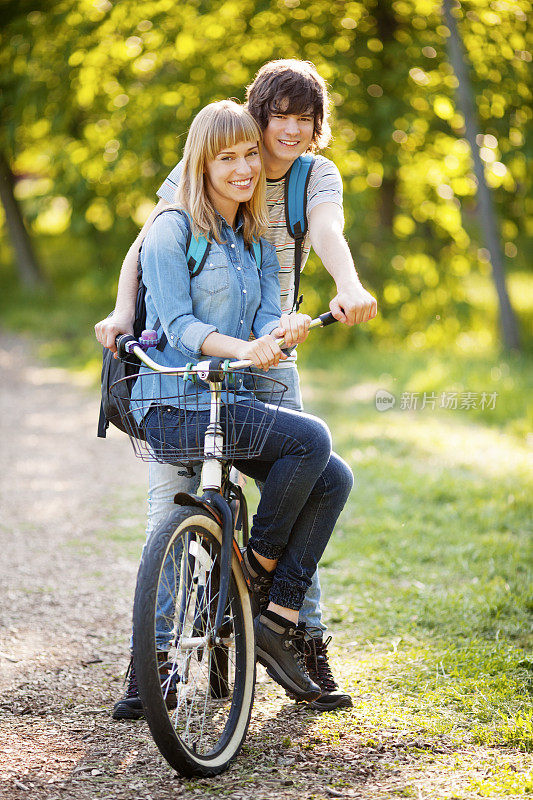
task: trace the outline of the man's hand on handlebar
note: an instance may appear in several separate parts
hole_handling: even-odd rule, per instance
[[[366,322],[374,318],[377,314],[377,302],[373,296],[359,284],[353,284],[346,288],[338,291],[338,293],[331,301],[329,305],[330,310],[335,318],[339,321],[349,326]]]
[[[273,334],[268,334],[257,339],[242,342],[236,355],[239,360],[246,361],[251,361],[256,367],[268,371],[269,367],[277,365],[280,360],[285,360],[287,357],[280,348]]]
[[[304,341],[307,337],[309,333],[309,328],[311,321],[311,317],[306,314],[296,313],[298,314],[282,314],[277,328],[272,333],[273,336],[280,339],[283,338],[284,342],[283,346],[289,348]]]
[[[100,344],[115,353],[117,349],[115,342],[116,337],[120,334],[133,334],[133,322],[130,316],[122,315],[113,312],[112,315],[99,322],[95,326],[95,335]]]

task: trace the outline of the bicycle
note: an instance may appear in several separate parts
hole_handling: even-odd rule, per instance
[[[271,378],[270,402],[265,407],[249,401],[249,415],[254,434],[243,450],[240,443],[240,431],[232,424],[231,407],[242,381],[255,382],[254,374],[245,371],[253,362],[213,359],[180,368],[163,367],[149,358],[144,350],[153,345],[157,334],[145,331],[139,341],[127,335],[116,337],[119,358],[135,357],[153,372],[126,377],[111,387],[137,457],[175,463],[188,468],[196,462],[202,462],[202,495],[176,494],[174,511],[152,532],[143,553],[136,584],[133,614],[133,653],[140,695],[153,740],[169,764],[181,775],[209,777],[224,771],[238,754],[246,736],[254,700],[255,664],[253,621],[248,580],[238,539],[239,532],[243,548],[248,542],[248,517],[246,500],[241,488],[230,480],[230,467],[235,457],[258,457],[274,420],[286,386]],[[143,425],[136,419],[123,385],[154,378],[158,376],[183,376],[188,401],[194,396],[194,380],[209,383],[210,401],[209,424],[202,442],[199,430],[194,437],[185,433],[186,412],[176,379],[176,394],[161,396],[160,403],[149,410],[158,416],[159,444],[146,443]],[[312,321],[310,328],[324,327],[337,320],[328,312]],[[178,426],[181,446],[169,445],[168,425]]]

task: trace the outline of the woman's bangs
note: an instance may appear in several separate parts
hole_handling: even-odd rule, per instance
[[[213,121],[208,133],[207,154],[207,159],[213,159],[223,150],[241,142],[260,142],[261,136],[258,128],[252,117],[246,113],[242,114],[236,114],[233,111],[229,113],[219,114]]]

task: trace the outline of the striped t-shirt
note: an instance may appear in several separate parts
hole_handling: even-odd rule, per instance
[[[285,177],[275,180],[267,180],[267,198],[269,225],[264,235],[265,239],[274,245],[280,265],[281,308],[283,312],[290,312],[293,306],[294,294],[294,241],[287,231],[285,220]],[[343,202],[342,179],[336,166],[328,159],[320,155],[315,157],[315,161],[307,188],[307,217],[315,206],[328,202],[334,202],[342,208]],[[179,162],[156,193],[160,198],[170,203],[175,202],[175,194],[180,179],[182,166]],[[308,232],[304,239],[302,255],[302,271],[310,251],[310,238]]]

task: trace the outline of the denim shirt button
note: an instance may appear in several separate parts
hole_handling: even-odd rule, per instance
[[[231,248],[235,248],[235,244],[232,243],[231,246]]]
[[[238,265],[237,270],[239,270],[240,272],[241,268],[240,265],[239,267]]]
[[[247,293],[246,289],[243,289],[243,294],[246,294]]]

